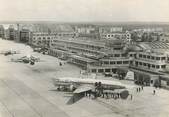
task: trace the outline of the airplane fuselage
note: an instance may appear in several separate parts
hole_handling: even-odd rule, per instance
[[[60,85],[68,83],[66,84],[88,84],[93,85],[97,82],[98,84],[100,82],[104,88],[109,88],[107,89],[112,88],[125,88],[125,87],[122,83],[114,81],[108,80],[94,79],[84,78],[86,79],[78,78],[57,78],[59,79],[55,79],[55,83],[58,84],[62,84]]]

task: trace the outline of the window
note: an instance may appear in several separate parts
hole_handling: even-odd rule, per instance
[[[150,59],[150,56],[147,56],[148,59]]]
[[[152,65],[152,68],[155,68],[155,65]]]
[[[129,61],[123,61],[123,64],[129,64]]]
[[[105,69],[105,72],[110,72],[110,69]]]
[[[143,55],[143,58],[146,58],[146,55]]]
[[[118,71],[116,69],[112,69],[112,72],[115,73]]]
[[[117,64],[122,64],[122,61],[117,61]]]
[[[149,70],[151,66],[149,63],[148,66]]]
[[[103,72],[103,69],[99,69],[98,72],[101,73]]]
[[[156,57],[156,60],[160,60],[160,57]]]
[[[133,61],[130,61],[130,64],[133,64]]]
[[[115,62],[114,61],[110,61],[110,64],[115,64]]]
[[[96,69],[92,69],[92,72],[95,73],[96,73]]]
[[[159,69],[159,65],[156,65],[156,68]]]
[[[108,61],[104,61],[104,64],[109,64],[109,62]]]
[[[146,63],[143,63],[144,66],[146,66]]]
[[[125,57],[125,54],[120,55],[123,57]]]
[[[161,65],[161,68],[165,69],[166,67],[166,65]]]
[[[117,57],[120,57],[120,54],[116,54],[113,56]]]
[[[151,80],[151,84],[153,84],[153,80]]]
[[[139,62],[139,65],[142,65],[142,62]]]
[[[151,59],[154,60],[155,58],[156,57],[152,56]]]
[[[160,59],[164,60],[167,58],[163,57]]]

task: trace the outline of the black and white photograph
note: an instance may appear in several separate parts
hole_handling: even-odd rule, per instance
[[[0,0],[0,117],[169,117],[169,0]]]

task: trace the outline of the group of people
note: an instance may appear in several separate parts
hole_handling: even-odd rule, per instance
[[[137,88],[136,87],[136,91],[139,92],[145,88],[142,86]],[[153,95],[155,95],[156,94],[156,90],[154,89],[153,91]]]
[[[87,91],[85,94],[86,97],[91,98],[92,96],[93,99],[97,99],[95,98],[100,97],[108,99],[110,98],[117,99],[121,98],[121,94],[120,93],[110,92],[106,91],[100,92],[95,91],[97,92],[94,91],[93,93],[90,89],[90,91]]]
[[[145,88],[142,86],[135,89],[137,90],[135,91],[139,92]]]

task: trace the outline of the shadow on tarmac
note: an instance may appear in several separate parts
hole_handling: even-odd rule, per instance
[[[84,97],[84,94],[75,94],[71,96],[71,97],[66,104],[69,105],[73,104],[77,102]]]

